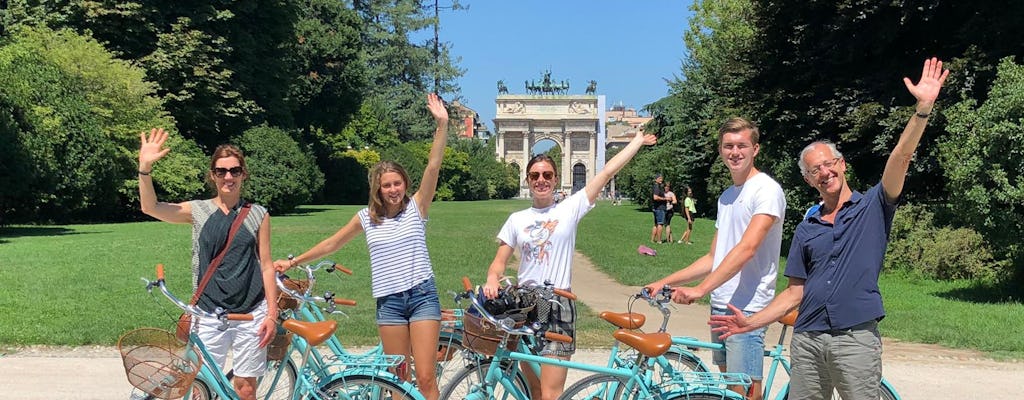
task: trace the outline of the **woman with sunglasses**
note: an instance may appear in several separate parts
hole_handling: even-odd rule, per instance
[[[166,222],[192,224],[192,256],[193,290],[197,289],[200,279],[204,278],[215,258],[220,258],[196,303],[203,311],[214,312],[218,306],[231,313],[253,314],[253,321],[230,321],[227,330],[219,331],[220,322],[198,320],[197,334],[219,365],[226,365],[228,352],[232,352],[235,391],[244,399],[255,399],[257,379],[266,373],[266,346],[275,336],[277,311],[276,298],[275,274],[270,254],[270,224],[268,211],[262,206],[247,203],[241,197],[242,186],[248,176],[244,156],[236,146],[226,144],[217,147],[211,158],[207,179],[215,194],[214,198],[176,203],[158,202],[151,174],[154,164],[171,150],[164,147],[169,133],[159,128],[152,129],[148,136],[142,132],[139,156],[139,189],[141,209],[145,214]],[[245,215],[233,237],[229,238],[231,228],[240,213]]]
[[[521,251],[517,282],[523,285],[551,283],[558,289],[571,290],[570,280],[576,236],[576,227],[581,218],[595,206],[595,201],[603,188],[644,145],[654,145],[656,136],[637,133],[627,146],[606,163],[605,167],[581,190],[556,204],[553,195],[560,187],[556,165],[550,157],[542,154],[533,157],[526,166],[527,179],[533,203],[531,208],[511,214],[498,234],[499,246],[495,257],[488,270],[487,280],[483,290],[486,298],[494,298],[498,295],[499,282],[513,253],[517,248]],[[554,400],[562,393],[567,375],[567,369],[543,364],[539,379],[531,373],[526,374],[533,394],[541,394],[537,399]],[[575,338],[576,311],[574,301],[560,297],[560,307],[552,307],[547,330]],[[568,360],[575,351],[575,343],[550,342],[539,354],[549,357]]]
[[[369,177],[369,206],[361,210],[341,229],[306,252],[289,260],[275,260],[275,267],[280,271],[321,258],[333,253],[361,233],[365,233],[370,259],[372,293],[376,300],[376,318],[384,352],[388,354],[404,355],[406,360],[414,360],[417,387],[427,400],[436,400],[439,396],[435,364],[441,316],[440,304],[426,244],[425,227],[429,208],[433,199],[447,139],[448,112],[439,96],[429,93],[427,106],[435,121],[436,127],[428,161],[417,191],[410,197],[408,193],[411,181],[404,167],[392,161],[382,161],[372,168]],[[406,381],[408,368],[395,369]],[[426,362],[415,363],[418,359]]]

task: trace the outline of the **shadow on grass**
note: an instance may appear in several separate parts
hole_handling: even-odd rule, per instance
[[[1019,284],[1009,283],[993,285],[983,284],[978,283],[968,287],[958,288],[942,292],[935,293],[936,296],[952,300],[981,304],[1015,304],[1020,303],[1024,297],[1024,291]]]
[[[287,213],[280,213],[274,215],[276,216],[302,216],[314,214],[331,210],[327,208],[304,206]]]
[[[10,239],[22,237],[53,236],[60,236],[80,233],[73,230],[61,227],[2,227],[0,230],[0,243],[7,243]]]

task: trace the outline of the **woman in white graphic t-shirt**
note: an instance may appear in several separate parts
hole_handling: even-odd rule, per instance
[[[581,190],[556,203],[555,194],[560,188],[556,165],[551,158],[542,154],[534,157],[527,163],[526,176],[533,202],[532,207],[511,214],[498,235],[500,243],[495,257],[488,270],[487,281],[483,289],[485,296],[491,298],[497,296],[500,278],[504,275],[507,263],[516,248],[520,249],[520,262],[517,281],[522,284],[551,282],[555,288],[571,290],[570,277],[578,221],[595,205],[595,200],[609,180],[645,145],[656,143],[656,136],[638,133],[624,149],[606,163],[605,167]],[[529,372],[526,373],[534,399],[554,400],[562,393],[567,375],[567,369],[550,365],[542,365],[540,379]],[[559,298],[560,307],[552,307],[550,318],[546,321],[548,330],[575,338],[576,309],[573,300]],[[568,360],[575,351],[574,343],[551,342],[542,349],[540,354],[549,357]]]

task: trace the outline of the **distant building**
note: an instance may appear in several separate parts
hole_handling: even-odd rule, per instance
[[[635,108],[627,107],[620,104],[609,108],[605,113],[607,137],[605,144],[607,148],[618,147],[626,145],[635,136],[636,132],[643,132],[644,125],[652,119],[652,117],[640,116]]]
[[[453,120],[458,120],[457,124],[460,128],[459,137],[485,139],[490,138],[491,134],[488,127],[482,122],[478,113],[474,110],[466,106],[455,100],[450,105],[450,110]]]

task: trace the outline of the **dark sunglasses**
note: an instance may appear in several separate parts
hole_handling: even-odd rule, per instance
[[[554,172],[552,171],[543,171],[542,173],[540,172],[532,172],[528,173],[528,176],[530,180],[535,180],[539,179],[539,177],[543,176],[545,180],[552,180],[554,177]]]
[[[230,172],[232,176],[236,177],[240,175],[244,172],[242,166],[237,166],[230,168],[225,168],[217,167],[212,169],[213,174],[218,178],[222,178],[226,176],[226,174]]]

